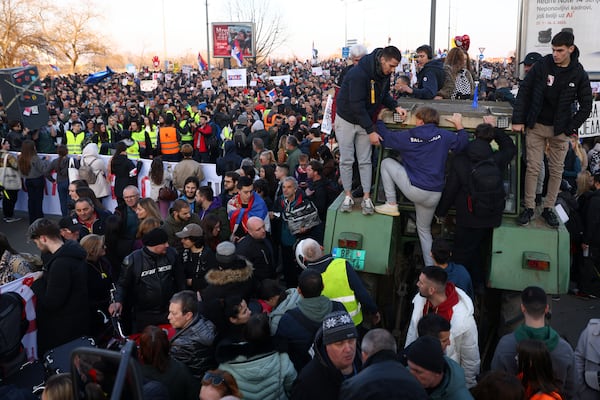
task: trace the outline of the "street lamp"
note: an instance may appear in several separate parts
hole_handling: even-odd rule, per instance
[[[347,34],[348,28],[348,4],[349,0],[341,0],[344,4],[345,10],[344,29],[344,46],[347,46],[348,42],[348,38]],[[363,0],[357,0],[357,2],[361,2]]]
[[[208,0],[206,0],[205,4],[206,22],[206,33],[207,39],[206,37],[207,51],[207,68],[209,72],[210,70],[210,51],[209,30],[209,26],[208,5]]]

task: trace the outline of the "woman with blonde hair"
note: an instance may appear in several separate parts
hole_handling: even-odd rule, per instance
[[[287,135],[282,135],[280,139],[279,140],[277,154],[277,163],[285,163],[287,160]]]
[[[71,376],[68,372],[55,375],[51,376],[46,382],[42,395],[42,400],[74,400]]]
[[[101,331],[103,326],[103,319],[97,310],[107,313],[110,302],[110,291],[113,286],[113,281],[111,271],[111,264],[106,258],[106,249],[104,236],[93,234],[88,234],[81,239],[80,244],[86,252],[86,264],[88,268],[87,274],[88,280],[88,294],[90,309],[91,332],[96,333]]]
[[[135,209],[136,214],[140,222],[149,217],[152,217],[159,220],[163,219],[162,218],[160,212],[156,203],[153,199],[149,198],[143,198],[139,200],[137,205]]]
[[[46,158],[40,158],[37,153],[35,146],[35,142],[31,140],[25,140],[22,145],[21,153],[18,157],[18,167],[22,175],[25,179],[25,185],[28,195],[28,205],[29,223],[31,224],[36,220],[44,217],[43,210],[43,202],[45,183],[45,177],[49,167],[49,163]]]

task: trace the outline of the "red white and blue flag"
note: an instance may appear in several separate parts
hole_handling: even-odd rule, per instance
[[[55,71],[57,72],[61,70],[60,69],[58,66],[51,64],[49,64],[50,68]]]
[[[243,65],[243,54],[242,49],[238,46],[234,46],[232,49],[231,55],[235,60],[237,64],[237,66],[242,67]]]
[[[199,70],[204,71],[208,71],[208,66],[206,62],[203,58],[201,54],[202,53],[198,53],[198,64]]]
[[[273,87],[267,94],[269,97],[270,101],[274,101],[277,97],[277,93],[275,89]]]

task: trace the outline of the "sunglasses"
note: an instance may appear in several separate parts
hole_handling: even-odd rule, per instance
[[[212,372],[206,372],[202,380],[203,385],[204,384],[211,384],[217,386],[224,384],[227,388],[228,386],[223,375],[211,373]]]

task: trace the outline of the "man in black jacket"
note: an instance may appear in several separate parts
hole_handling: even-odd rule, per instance
[[[75,241],[63,242],[58,225],[52,221],[45,218],[41,218],[32,223],[28,230],[28,238],[35,243],[42,253],[44,264],[43,272],[36,272],[35,281],[31,287],[37,298],[36,309],[38,354],[43,355],[46,351],[89,333],[89,317],[86,254],[85,250]]]
[[[370,197],[372,177],[372,145],[379,146],[381,138],[375,128],[374,120],[382,107],[393,109],[401,115],[406,115],[406,110],[399,106],[389,93],[390,77],[399,64],[402,57],[400,52],[394,45],[383,48],[378,48],[368,55],[362,57],[357,65],[350,69],[343,79],[337,98],[335,125],[336,136],[340,151],[340,173],[346,196],[340,208],[340,212],[351,212],[354,204],[351,191],[353,164],[356,157],[358,163],[363,194],[361,206],[363,215],[370,215],[374,213],[374,206]]]
[[[276,266],[273,257],[273,247],[268,237],[267,239],[267,233],[264,220],[256,216],[248,217],[247,224],[247,230],[248,234],[242,237],[236,244],[236,250],[238,254],[244,257],[253,264],[254,272],[254,276],[260,283],[265,279],[272,279],[276,278]]]
[[[569,135],[577,133],[579,127],[583,124],[590,114],[592,105],[592,93],[588,76],[583,67],[578,61],[579,51],[574,44],[574,37],[571,32],[561,31],[552,38],[552,54],[535,63],[521,84],[513,110],[512,123],[512,130],[520,132],[526,128],[527,166],[524,195],[525,208],[518,217],[519,225],[528,225],[534,215],[535,199],[537,179],[541,169],[544,152],[547,148],[549,175],[547,193],[543,205],[544,209],[541,215],[549,226],[558,228],[559,222],[553,211],[562,178],[565,156],[568,150]],[[575,113],[574,102],[580,106]]]
[[[500,226],[502,220],[503,210],[484,216],[475,214],[470,207],[470,176],[474,165],[483,160],[492,159],[503,175],[509,163],[516,153],[516,147],[513,141],[503,130],[492,127],[496,122],[494,117],[484,116],[484,123],[477,126],[475,132],[475,138],[468,146],[466,150],[455,157],[452,168],[449,172],[442,196],[436,211],[437,217],[445,217],[450,207],[454,206],[456,213],[456,224],[455,239],[452,257],[453,261],[466,267],[470,274],[476,291],[481,291],[484,286],[484,274],[481,269],[483,265],[480,248],[491,240],[493,228]],[[498,151],[493,151],[490,144],[493,139],[498,145]]]
[[[419,383],[401,363],[398,359],[396,341],[388,330],[378,328],[369,331],[362,340],[361,353],[363,364],[363,368],[359,374],[343,382],[340,392],[339,399],[350,400],[354,399],[367,400],[392,399],[403,399],[407,400],[418,399],[426,400],[428,396],[424,389]]]
[[[123,261],[114,303],[110,305],[109,312],[113,315],[121,314],[123,301],[129,300],[127,304],[132,304],[132,332],[140,332],[148,325],[168,324],[167,318],[170,298],[177,292],[183,289],[185,280],[183,268],[179,265],[176,251],[169,247],[167,234],[162,228],[156,228],[142,236],[143,248],[135,251],[126,257]]]
[[[439,90],[443,87],[445,79],[444,64],[443,59],[433,59],[433,51],[430,45],[422,45],[416,49],[417,66],[419,70],[417,73],[417,82],[416,86],[412,88],[407,85],[402,85],[397,89],[401,93],[407,93],[416,98],[423,99],[433,99],[437,94]]]
[[[216,367],[216,362],[213,355],[214,351],[213,344],[216,334],[215,326],[212,322],[204,318],[199,312],[199,303],[195,291],[186,290],[174,294],[170,301],[168,318],[172,327],[176,329],[176,333],[170,340],[171,344],[169,354],[175,359],[181,362],[187,366],[195,377],[202,378],[203,374],[208,370]]]

